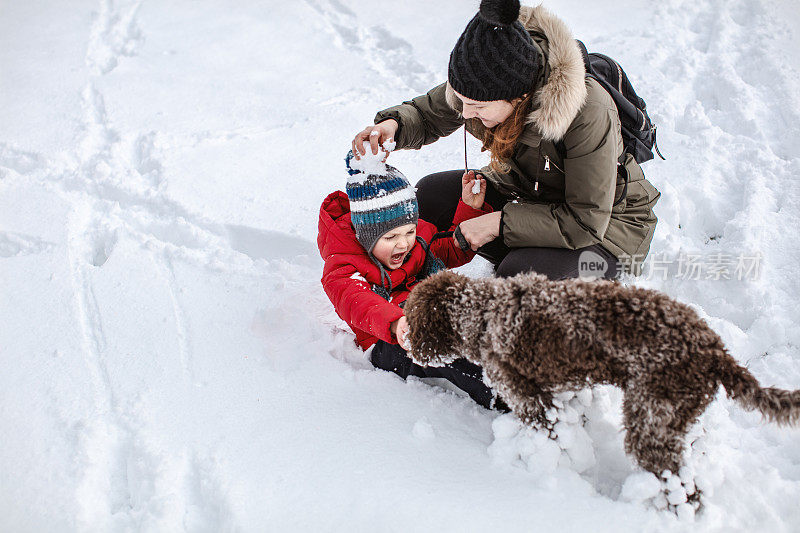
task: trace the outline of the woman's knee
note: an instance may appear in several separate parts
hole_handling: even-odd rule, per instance
[[[521,273],[536,272],[544,275],[553,280],[573,278],[578,276],[578,268],[577,257],[561,249],[537,247],[515,249],[508,253],[498,266],[496,272],[497,277],[512,277]]]
[[[450,227],[461,195],[461,176],[460,171],[445,171],[428,175],[420,179],[416,185],[416,192],[421,218],[436,225],[439,230],[444,230]]]
[[[606,280],[615,277],[617,269],[616,258],[609,252],[599,249],[599,244],[588,247],[574,250],[557,248],[536,247],[515,249],[509,252],[497,268],[496,273],[497,277],[512,277],[521,273],[535,272],[545,275],[551,280],[558,280],[576,278],[580,276],[581,272],[580,267],[581,255],[586,252],[602,253],[602,257],[608,264],[603,276]]]

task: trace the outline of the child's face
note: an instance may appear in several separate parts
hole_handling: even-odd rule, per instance
[[[400,267],[408,254],[416,243],[416,224],[407,224],[389,231],[382,236],[376,243],[373,249],[373,256],[386,267],[393,270]]]

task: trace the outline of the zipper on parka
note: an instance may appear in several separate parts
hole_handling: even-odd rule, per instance
[[[544,166],[544,170],[546,171],[550,171],[551,169],[551,161],[548,154],[547,156],[545,153],[544,157],[545,161]],[[554,162],[553,166],[558,170],[563,173],[563,169],[562,171]]]

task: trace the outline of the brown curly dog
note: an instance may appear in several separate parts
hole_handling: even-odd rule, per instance
[[[688,306],[654,290],[624,286],[616,281],[551,281],[539,274],[523,274],[507,279],[470,279],[446,270],[418,284],[404,306],[410,328],[407,343],[410,355],[421,365],[443,364],[461,356],[483,367],[487,382],[503,397],[524,423],[553,429],[545,414],[552,405],[553,393],[578,390],[594,384],[612,384],[624,390],[623,408],[626,450],[642,468],[659,475],[665,470],[680,471],[687,431],[714,398],[720,383],[730,396],[748,410],[758,410],[771,420],[783,424],[796,423],[800,417],[800,392],[761,387],[755,378],[728,354],[719,336]]]

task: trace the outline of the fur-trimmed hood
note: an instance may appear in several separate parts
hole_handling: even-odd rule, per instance
[[[586,101],[587,91],[585,80],[585,69],[581,52],[567,25],[541,5],[536,7],[521,6],[519,20],[527,30],[537,32],[545,36],[547,49],[543,50],[549,72],[545,81],[535,92],[533,109],[526,120],[538,128],[544,139],[550,141],[560,141]],[[461,111],[461,103],[448,82],[446,90],[446,98],[449,105],[454,109]]]

